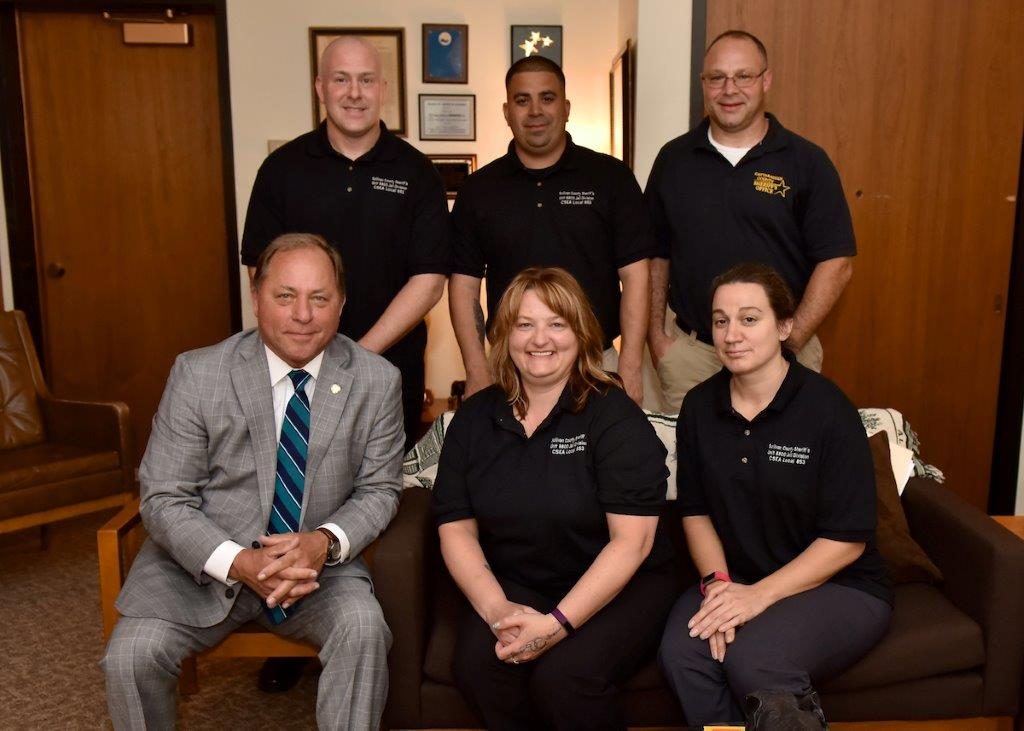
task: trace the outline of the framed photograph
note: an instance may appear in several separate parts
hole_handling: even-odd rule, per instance
[[[533,55],[538,55],[552,60],[560,66],[562,65],[562,26],[540,25],[512,25],[511,30],[511,54],[510,65],[521,58]]]
[[[468,25],[422,24],[422,71],[424,83],[453,83],[464,84],[468,83]]]
[[[315,80],[318,72],[319,60],[324,50],[333,40],[342,35],[352,35],[362,37],[376,48],[381,58],[383,79],[387,85],[381,110],[381,118],[392,133],[401,136],[407,135],[404,28],[390,28],[310,27],[311,78]],[[320,103],[314,87],[312,91],[312,102],[314,126],[319,125],[326,117],[324,106]]]
[[[631,42],[627,39],[625,48],[614,58],[609,76],[610,87],[611,135],[611,155],[621,160],[632,169],[633,159],[633,102],[632,97],[633,87],[631,74],[632,70],[630,55]]]
[[[475,111],[475,95],[471,94],[436,95],[419,94],[419,140],[439,140],[476,141]]]
[[[469,175],[476,170],[476,154],[459,154],[447,155],[437,154],[426,156],[431,160],[441,176],[448,199],[451,200],[455,198],[462,184]]]

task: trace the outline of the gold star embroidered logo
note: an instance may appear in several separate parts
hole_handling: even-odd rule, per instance
[[[778,195],[784,198],[786,197],[786,192],[792,188],[786,184],[782,176],[761,172],[754,172],[753,186],[756,191],[764,193],[768,195]]]

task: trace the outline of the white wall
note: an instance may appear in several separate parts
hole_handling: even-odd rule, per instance
[[[619,5],[618,30],[619,48],[623,47],[626,39],[631,39],[635,47],[637,40],[637,21],[639,0],[620,0]]]
[[[665,143],[689,130],[690,58],[691,48],[692,0],[639,0],[637,20],[638,51],[637,76],[636,144],[634,170],[641,187],[645,187],[651,167],[658,152]]]
[[[475,153],[480,166],[503,154],[510,137],[500,109],[504,98],[503,78],[509,64],[511,24],[563,25],[563,65],[567,78],[567,95],[573,104],[568,129],[577,143],[606,152],[609,146],[609,100],[608,73],[618,45],[618,0],[507,0],[492,2],[433,3],[416,0],[377,0],[368,4],[330,0],[227,0],[228,38],[238,224],[240,232],[256,171],[267,153],[267,140],[290,139],[312,128],[308,27],[314,26],[405,27],[408,140],[425,153]],[[422,84],[420,24],[425,23],[464,23],[469,25],[469,83],[465,85]],[[476,95],[477,137],[476,142],[422,142],[418,140],[418,93],[472,93]],[[437,397],[447,397],[451,381],[464,378],[459,351],[449,322],[446,297],[429,315],[430,333],[427,355],[427,383]],[[244,270],[240,270],[243,295],[243,320],[246,327],[254,324]]]

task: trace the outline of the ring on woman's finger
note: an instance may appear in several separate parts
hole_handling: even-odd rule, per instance
[[[511,661],[512,663],[517,665],[519,664],[519,660],[517,658],[513,657]]]

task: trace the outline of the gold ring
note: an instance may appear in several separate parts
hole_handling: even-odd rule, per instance
[[[519,660],[517,658],[513,657],[512,659],[512,663],[517,665],[519,664]]]

